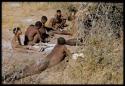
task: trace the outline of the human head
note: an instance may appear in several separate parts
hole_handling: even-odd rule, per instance
[[[60,17],[61,15],[61,10],[57,10],[57,16]]]
[[[46,23],[48,19],[47,18],[46,16],[42,16],[41,19],[41,21],[44,25]]]
[[[21,29],[18,27],[13,29],[13,33],[16,35],[21,35],[22,33]]]
[[[59,45],[63,45],[67,42],[66,41],[63,37],[59,37],[57,40],[57,42]]]
[[[38,29],[41,28],[42,24],[40,21],[37,21],[35,24],[35,25]]]

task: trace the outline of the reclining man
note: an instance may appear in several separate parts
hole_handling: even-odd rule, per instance
[[[71,55],[70,51],[66,48],[65,44],[66,42],[64,38],[62,37],[61,37],[57,39],[57,43],[53,49],[50,54],[47,55],[47,57],[41,57],[39,61],[38,60],[35,64],[33,63],[32,65],[26,66],[24,69],[21,70],[19,70],[20,75],[19,73],[14,79],[16,80],[29,76],[36,74],[38,74],[42,72],[44,70],[48,68],[58,64],[59,63],[67,56],[71,56]],[[5,80],[9,81],[12,80],[13,77],[10,76],[13,76],[13,72],[11,73],[10,73],[7,75],[6,76]],[[23,70],[23,74],[22,71]]]

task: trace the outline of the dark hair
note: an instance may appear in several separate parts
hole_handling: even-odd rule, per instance
[[[42,16],[41,19],[42,20],[43,20],[47,21],[48,20],[46,16]]]
[[[43,24],[39,21],[38,20],[35,24],[36,27],[41,27],[42,25]]]
[[[34,26],[32,23],[30,26]]]
[[[21,31],[20,27],[15,28],[13,29],[13,33],[16,34],[20,29]]]
[[[57,40],[58,44],[63,45],[66,43],[65,39],[63,37],[59,37]]]
[[[58,10],[56,11],[61,13],[61,10]]]

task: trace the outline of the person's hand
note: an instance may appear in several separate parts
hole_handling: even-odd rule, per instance
[[[32,46],[30,45],[29,44],[26,48],[30,50],[32,49]]]

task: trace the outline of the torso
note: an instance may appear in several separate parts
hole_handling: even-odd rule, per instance
[[[27,39],[32,40],[35,35],[35,33],[36,35],[38,30],[33,26],[29,26],[31,27],[28,27],[26,32],[25,35],[29,38]]]
[[[52,24],[57,24],[55,23],[60,24],[62,21],[63,16],[61,15],[60,19],[59,17],[58,19],[56,14],[54,18],[54,23]]]
[[[65,58],[64,45],[56,45],[52,51],[47,57],[50,61],[49,66],[49,67],[59,63],[61,61]]]

